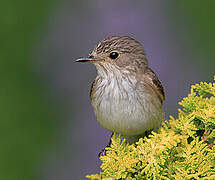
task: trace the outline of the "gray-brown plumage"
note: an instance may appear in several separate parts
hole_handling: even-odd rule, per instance
[[[154,72],[148,67],[148,62],[146,58],[146,55],[142,46],[139,42],[134,39],[127,36],[113,36],[101,41],[94,49],[88,58],[83,58],[76,61],[82,62],[91,62],[97,67],[97,76],[92,85],[90,96],[97,120],[103,127],[109,130],[120,134],[126,137],[129,142],[135,142],[139,136],[147,131],[158,128],[163,120],[164,116],[162,105],[165,98],[164,91],[161,83]]]

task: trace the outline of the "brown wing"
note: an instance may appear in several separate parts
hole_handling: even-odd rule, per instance
[[[93,94],[96,81],[96,79],[95,79],[92,84],[91,87],[90,94],[90,98],[92,101],[92,94]]]
[[[163,87],[161,83],[154,72],[149,68],[148,68],[145,73],[146,78],[148,79],[150,83],[157,93],[159,98],[160,98],[161,102],[162,103],[165,99],[165,95]]]

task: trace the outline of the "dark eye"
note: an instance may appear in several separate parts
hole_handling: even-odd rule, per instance
[[[116,52],[111,52],[109,57],[112,59],[115,59],[120,55]]]

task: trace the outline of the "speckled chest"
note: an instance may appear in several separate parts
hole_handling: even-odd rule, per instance
[[[115,132],[125,135],[135,135],[140,134],[147,130],[151,129],[159,125],[161,120],[160,116],[162,116],[162,110],[155,105],[159,103],[159,99],[154,96],[152,91],[147,87],[143,85],[143,80],[140,84],[133,76],[129,76],[126,74],[116,74],[112,76],[109,73],[109,76],[102,76],[98,75],[93,83],[90,95],[92,104],[96,117],[96,118],[100,125],[109,130]]]

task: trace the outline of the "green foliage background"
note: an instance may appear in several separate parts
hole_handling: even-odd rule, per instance
[[[49,5],[55,2],[50,0],[39,0],[35,1],[23,0],[1,0],[0,5],[0,20],[1,24],[0,33],[0,38],[1,42],[0,49],[0,131],[0,180],[27,180],[40,179],[36,176],[37,170],[45,152],[45,149],[50,145],[54,132],[55,126],[54,119],[54,114],[51,108],[43,85],[36,75],[32,72],[32,46],[39,40],[38,38],[43,24],[51,6]]]
[[[179,103],[183,108],[179,110],[178,118],[174,119],[173,117],[161,127],[158,133],[153,132],[148,138],[141,139],[135,144],[130,145],[125,143],[124,139],[122,143],[120,136],[113,136],[111,146],[106,148],[106,154],[100,157],[102,163],[101,167],[103,171],[99,174],[87,176],[88,178],[96,180],[101,179],[179,179],[215,179],[215,149],[214,145],[215,135],[215,83],[201,83],[192,86],[190,94]]]
[[[172,26],[172,30],[175,34],[175,38],[177,41],[171,43],[179,43],[183,47],[189,47],[191,54],[195,54],[202,55],[204,59],[200,59],[201,62],[196,62],[198,58],[190,58],[191,63],[201,63],[207,67],[208,71],[202,71],[207,74],[209,72],[214,70],[215,62],[215,55],[214,46],[215,38],[214,34],[215,30],[215,23],[214,21],[215,13],[214,9],[215,5],[215,1],[211,0],[205,1],[203,4],[202,1],[191,0],[187,1],[185,0],[177,1],[173,1],[169,0],[166,4],[166,11],[168,16],[170,20],[169,22]]]

